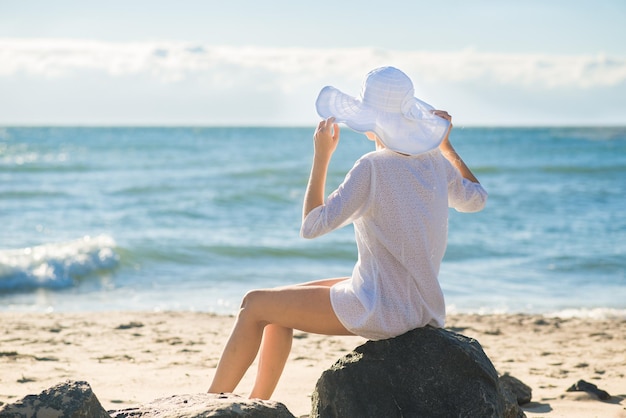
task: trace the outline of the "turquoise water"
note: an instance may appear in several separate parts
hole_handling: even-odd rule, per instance
[[[134,309],[235,312],[242,295],[250,289],[350,274],[356,256],[351,226],[314,241],[299,239],[301,204],[312,158],[311,128],[4,128],[0,128],[0,310],[56,311]],[[450,312],[522,312],[626,315],[626,128],[585,128],[489,129],[456,127],[453,133],[453,143],[489,192],[488,208],[477,214],[450,213],[449,243],[440,277]],[[328,192],[335,188],[358,157],[372,148],[370,141],[344,128],[341,142],[329,169]]]

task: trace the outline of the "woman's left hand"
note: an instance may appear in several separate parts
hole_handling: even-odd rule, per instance
[[[450,147],[449,136],[451,130],[453,126],[452,123],[452,117],[447,111],[443,110],[435,110],[434,109],[433,114],[446,120],[450,123],[450,125],[440,145],[440,149],[444,149],[448,147]]]
[[[452,123],[452,117],[447,111],[443,110],[433,110],[433,114],[449,121],[451,125]]]

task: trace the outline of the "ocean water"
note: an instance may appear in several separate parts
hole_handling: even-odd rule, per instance
[[[299,238],[302,200],[310,168],[313,128],[38,128],[0,127],[0,310],[40,311],[189,310],[234,314],[244,293],[250,289],[349,275],[356,259],[352,226],[313,241]],[[472,215],[450,211],[449,243],[440,276],[449,312],[515,312],[626,317],[626,128],[454,128],[452,142],[490,194],[486,210]],[[331,163],[327,192],[334,190],[359,156],[371,150],[373,144],[360,135],[343,128],[341,142]]]

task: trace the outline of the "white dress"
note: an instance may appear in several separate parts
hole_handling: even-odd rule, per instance
[[[445,319],[445,306],[443,294],[438,281],[439,268],[447,246],[448,206],[465,213],[482,210],[488,195],[481,185],[465,179],[437,149],[424,154],[408,156],[384,149],[366,154],[357,161],[340,186],[326,200],[325,204],[314,209],[304,219],[301,229],[301,237],[314,238],[353,222],[359,256],[350,280],[338,283],[331,288],[331,304],[340,321],[351,332],[372,340],[386,339],[402,334],[412,329],[428,325],[443,327]]]

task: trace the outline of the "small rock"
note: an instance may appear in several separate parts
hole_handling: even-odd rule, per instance
[[[513,394],[515,398],[518,405],[522,405],[526,404],[530,402],[532,398],[532,389],[528,386],[518,379],[508,374],[503,374],[505,375],[500,376],[499,380],[501,387]]]
[[[45,390],[38,395],[29,395],[14,403],[5,405],[0,410],[0,418],[46,417],[75,418],[110,418],[109,414],[106,412],[91,389],[88,383],[83,381],[68,381]]]
[[[579,380],[579,381],[566,390],[568,391],[566,392],[583,391],[595,395],[598,399],[603,400],[609,400],[612,396],[607,392],[598,388],[595,384],[590,383],[583,380]]]

